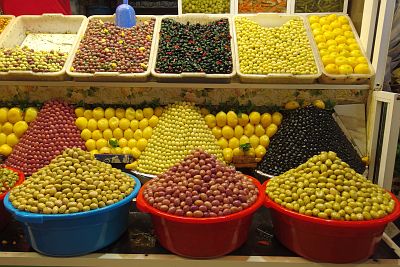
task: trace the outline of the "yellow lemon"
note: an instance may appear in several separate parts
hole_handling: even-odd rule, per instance
[[[326,65],[335,63],[335,58],[330,55],[326,55],[322,57],[322,61],[324,65]]]
[[[134,134],[133,130],[129,128],[130,129],[126,129],[124,132],[124,138],[126,138],[128,140],[132,139],[134,135]]]
[[[334,57],[340,56],[338,55],[340,54],[336,51],[334,52],[330,52],[330,55]]]
[[[119,128],[122,128],[120,129],[125,130],[129,128],[130,126],[130,121],[128,119],[124,118],[122,118],[121,120],[120,118],[119,124]]]
[[[84,111],[86,110],[82,107],[79,107],[75,109],[75,113],[76,117],[83,117],[84,115]]]
[[[156,107],[154,111],[154,115],[158,117],[160,117],[161,116],[163,112],[163,108],[161,107]]]
[[[340,16],[336,19],[342,24],[343,27],[343,24],[346,25],[350,24],[349,23],[349,22],[346,16]]]
[[[244,151],[238,147],[234,149],[233,150],[233,156],[244,156]]]
[[[256,135],[252,135],[249,139],[250,143],[253,148],[256,148],[259,144],[259,139]]]
[[[124,133],[122,129],[118,128],[117,128],[113,130],[113,137],[117,139],[119,139],[123,137],[123,133]]]
[[[255,151],[253,147],[251,147],[247,152],[246,150],[245,155],[252,156],[250,157],[255,157]]]
[[[108,130],[109,122],[106,118],[100,118],[102,119],[98,120],[97,125],[98,129],[102,131],[106,130],[107,128]]]
[[[12,147],[8,146],[10,145],[4,144],[0,146],[0,154],[6,156],[6,157],[10,155],[12,152]]]
[[[250,142],[249,138],[245,135],[243,135],[239,140],[240,145],[242,145],[250,143]]]
[[[334,29],[333,29],[332,33],[333,33],[335,37],[340,36],[344,34],[344,31],[340,28],[336,28]]]
[[[137,140],[141,139],[143,137],[142,132],[142,130],[141,129],[137,129],[134,133],[134,138]]]
[[[92,118],[93,118],[92,111],[93,110],[88,110],[90,109],[84,111],[84,117],[88,120]]]
[[[314,37],[316,43],[318,44],[322,43],[326,43],[327,40],[326,39],[324,35],[318,35]]]
[[[363,63],[368,64],[368,63],[367,59],[363,56],[361,57],[357,57],[357,62],[358,64],[362,64]]]
[[[133,138],[131,139],[129,139],[128,143],[128,147],[132,149],[132,148],[136,147],[137,143],[137,140]]]
[[[228,146],[232,149],[238,148],[240,144],[239,139],[235,137],[234,137],[229,140],[229,144]]]
[[[327,32],[323,32],[325,33],[323,34],[326,40],[327,40],[326,42],[327,44],[328,40],[333,40],[335,39],[335,35],[334,33],[330,31],[325,31]]]
[[[357,66],[358,62],[357,63],[357,58],[355,57],[349,57],[347,58],[349,65],[350,65],[354,68]]]
[[[346,43],[347,41],[346,37],[342,36],[337,36],[335,39],[335,41],[339,44]]]
[[[256,125],[255,130],[254,132],[256,136],[260,137],[260,136],[264,135],[265,131],[265,130],[261,124],[257,124],[259,125]]]
[[[263,158],[266,153],[266,148],[264,147],[265,146],[259,145],[255,148],[255,154],[257,158]]]
[[[228,140],[234,136],[234,131],[231,126],[225,125],[222,129],[222,136],[226,139]]]
[[[272,117],[270,113],[265,113],[263,114],[262,114],[260,122],[261,122],[261,124],[264,128],[268,127],[271,123],[272,121]]]
[[[227,116],[225,112],[221,111],[216,115],[216,123],[219,127],[223,128],[222,127],[226,125],[227,121]]]
[[[319,17],[315,15],[312,15],[308,17],[308,19],[310,23],[311,24],[320,22],[319,21]]]
[[[334,29],[329,25],[322,25],[322,27],[321,27],[323,31],[331,31]]]
[[[370,72],[368,64],[362,63],[360,64],[358,64],[354,69],[354,73],[359,74],[370,74]]]
[[[96,141],[92,139],[88,139],[87,141],[86,139],[85,145],[87,150],[89,151],[96,150]]]
[[[338,46],[336,45],[338,45],[336,41],[331,39],[332,40],[327,40],[326,45],[327,43],[328,47],[332,45]]]
[[[325,103],[321,100],[315,100],[313,103],[314,106],[319,108],[321,109],[325,109]]]
[[[316,28],[312,30],[314,36],[317,36],[323,34],[323,30],[320,28]]]
[[[139,123],[139,128],[143,131],[148,125],[148,120],[147,118],[143,118]]]
[[[320,25],[329,25],[329,19],[328,21],[327,17],[321,17],[319,20]]]
[[[237,125],[234,130],[234,136],[239,139],[241,138],[244,132],[244,130],[242,126],[241,125]]]
[[[327,51],[331,53],[334,52],[338,52],[338,47],[335,45],[330,45],[327,50],[329,50]]]
[[[230,148],[228,147],[223,149],[223,154],[224,160],[228,163],[230,163],[232,161],[233,157],[233,150]]]
[[[123,137],[119,139],[118,142],[119,147],[123,148],[128,146],[128,140],[125,138]]]
[[[338,74],[339,72],[338,66],[335,64],[329,64],[325,66],[325,69],[327,73],[332,74]]]
[[[122,151],[122,154],[126,155],[130,155],[131,153],[131,149],[128,147],[123,147],[121,153]]]
[[[101,148],[109,146],[108,145],[107,139],[106,141],[104,138],[100,138],[102,139],[98,139],[96,142],[96,146],[97,150],[101,150]]]
[[[8,108],[2,107],[4,108],[0,108],[0,123],[4,123],[8,121]]]
[[[26,109],[25,112],[24,120],[28,123],[32,122],[33,121],[37,118],[38,113],[38,109],[34,107],[30,107]],[[83,111],[82,114],[83,116]]]
[[[141,151],[136,147],[132,148],[131,147],[131,152],[134,158],[137,159],[140,157],[141,153]]]
[[[79,117],[75,120],[75,124],[78,128],[78,129],[82,130],[86,128],[87,126],[88,120],[84,117]]]
[[[347,24],[343,24],[341,28],[342,28],[343,31],[351,31],[352,30],[351,26]]]
[[[7,142],[6,140],[7,145],[9,145],[11,147],[15,146],[18,143],[19,139],[16,134],[12,133],[8,135],[7,136]]]
[[[107,129],[103,131],[103,138],[107,140],[111,139],[113,137],[113,133],[111,129]]]
[[[112,148],[111,151],[112,154],[122,154],[122,148],[120,147],[114,147],[116,148]]]
[[[223,149],[228,147],[229,145],[228,141],[223,137],[222,137],[218,139],[217,144]]]
[[[125,117],[125,109],[121,108],[117,108],[115,111],[115,116],[119,119],[121,119]]]
[[[276,125],[277,126],[281,125],[283,117],[283,115],[279,112],[274,112],[272,116],[272,123]]]
[[[250,122],[251,124],[256,125],[260,123],[261,117],[260,113],[255,111],[251,112],[249,116]]]
[[[111,149],[110,148],[105,146],[106,147],[102,147],[99,151],[98,149],[99,153],[100,154],[111,154]]]
[[[128,107],[125,112],[125,116],[127,120],[131,121],[131,120],[135,119],[136,113],[135,111],[132,107]]]
[[[93,131],[97,129],[97,121],[95,119],[91,118],[90,120],[89,118],[87,125],[87,129],[88,129],[93,132]]]
[[[242,113],[238,116],[238,121],[239,125],[243,127],[246,126],[249,121],[249,116],[247,114],[243,113]]]
[[[154,111],[153,108],[149,107],[145,108],[143,110],[143,115],[145,118],[149,119],[154,115]]]
[[[139,121],[143,119],[144,118],[143,111],[141,109],[137,109],[135,113],[135,119]]]
[[[296,101],[290,101],[285,104],[285,109],[289,110],[293,110],[299,108],[300,106],[300,104]]]
[[[344,65],[339,66],[339,73],[342,74],[346,75],[351,74],[353,73],[353,69],[350,65],[346,64]]]
[[[9,123],[11,122],[7,122],[3,124],[2,127],[1,132],[2,132],[8,135],[9,133],[10,135],[13,131],[13,124]]]
[[[349,45],[353,44],[357,44],[357,42],[355,38],[347,38],[346,44],[347,43]]]
[[[250,123],[248,123],[244,128],[244,135],[246,135],[248,137],[252,136],[254,133],[254,126]]]
[[[147,139],[147,140],[151,138],[153,129],[149,126],[145,127],[147,128],[144,128],[142,134],[143,138]]]
[[[277,125],[276,125],[272,123],[271,125],[267,127],[266,131],[266,135],[270,138],[276,133],[278,129]]]
[[[157,126],[159,120],[157,116],[155,115],[154,115],[149,119],[148,123],[150,127],[155,128],[153,127]]]
[[[209,114],[204,117],[204,118],[207,126],[211,129],[215,127],[216,125],[216,119],[214,115],[213,114]]]
[[[340,21],[336,20],[332,22],[331,21],[330,27],[331,25],[332,29],[339,28],[341,29],[342,23],[341,25]]]
[[[270,142],[270,140],[268,136],[266,135],[264,135],[259,138],[260,145],[265,146],[263,147],[268,147]]]
[[[6,143],[7,139],[7,135],[6,134],[1,132],[0,135],[0,145],[2,145]]]
[[[335,64],[339,66],[343,65],[347,65],[348,63],[348,62],[347,58],[343,56],[340,56],[335,59]]]
[[[96,149],[92,149],[94,150],[88,151],[91,153],[92,159],[94,159],[96,154],[97,154],[101,153]]]
[[[238,124],[238,119],[237,114],[233,111],[229,111],[227,114],[227,124],[233,128]]]
[[[343,33],[343,37],[344,36],[347,38],[354,38],[354,35],[352,31],[344,31]]]
[[[13,127],[13,131],[17,137],[21,137],[26,131],[28,129],[28,125],[27,122],[23,121],[18,121],[20,122],[15,123]]]
[[[132,131],[136,131],[139,127],[139,121],[135,119],[136,120],[132,120],[130,124],[130,127]]]
[[[321,24],[317,23],[313,23],[312,25],[311,23],[311,29],[314,29],[312,30],[317,29],[321,28]]]
[[[351,56],[356,57],[362,57],[363,56],[360,50],[353,50],[350,52]]]
[[[107,107],[104,113],[105,118],[109,120],[110,119],[113,117],[115,117],[115,109],[110,107],[108,109]]]
[[[339,51],[348,50],[346,51],[351,51],[350,47],[346,44],[344,43],[340,44],[339,43],[337,47]]]
[[[100,140],[99,139],[103,138],[102,132],[100,130],[96,130],[92,132],[92,139],[96,140]]]
[[[96,107],[93,111],[93,113],[92,114],[94,119],[99,120],[102,118],[104,118],[104,109],[101,107]]]
[[[323,49],[319,50],[319,52],[321,57],[325,55],[328,55],[329,53],[330,52],[326,49]]]
[[[23,120],[23,114],[21,109],[19,108],[14,107],[8,110],[8,112],[7,117],[8,115],[8,121],[13,124],[19,121]]]
[[[81,138],[86,141],[90,139],[91,139],[92,135],[91,131],[88,129],[83,129],[81,133]]]
[[[332,22],[336,20],[337,19],[337,15],[336,14],[332,14],[330,15],[329,15],[326,17],[329,22]]]
[[[354,43],[349,45],[348,46],[349,49],[347,49],[351,51],[354,50],[359,50],[359,48],[358,44]]]
[[[222,137],[222,131],[220,127],[216,126],[212,128],[212,132],[216,139],[220,139],[218,138]]]
[[[113,117],[109,119],[108,124],[110,129],[113,130],[119,127],[119,119],[117,117]]]
[[[136,147],[141,151],[143,151],[146,147],[148,143],[148,141],[144,138],[142,138],[138,140],[137,143]]]

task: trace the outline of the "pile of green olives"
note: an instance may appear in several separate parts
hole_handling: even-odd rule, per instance
[[[349,165],[338,158],[335,152],[324,152],[311,158],[305,163],[299,166],[271,179],[268,184],[266,190],[268,197],[278,204],[288,209],[305,215],[334,220],[351,221],[361,221],[382,218],[393,212],[396,205],[390,194],[383,189],[349,167]]]

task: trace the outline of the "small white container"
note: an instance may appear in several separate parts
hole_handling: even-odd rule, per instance
[[[70,38],[70,43],[64,49],[69,54],[63,67],[60,71],[54,72],[13,71],[0,72],[0,80],[64,80],[66,77],[66,67],[72,55],[72,51],[76,48],[79,35],[81,35],[87,22],[87,18],[85,16],[75,15],[67,16],[60,14],[46,14],[42,15],[31,15],[21,16],[13,20],[10,25],[8,25],[1,35],[0,42],[0,48],[11,48],[25,44],[31,45],[33,44],[31,36],[27,35],[27,33],[41,34],[70,34],[75,35]],[[36,44],[38,49],[46,49],[46,47],[41,47],[40,44]]]

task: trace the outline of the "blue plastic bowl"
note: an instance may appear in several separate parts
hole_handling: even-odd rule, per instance
[[[136,182],[133,192],[128,196],[122,200],[114,204],[100,209],[71,214],[56,215],[40,214],[35,214],[27,212],[22,212],[12,206],[8,193],[4,200],[4,204],[6,208],[14,217],[18,221],[22,223],[28,240],[33,248],[37,251],[45,255],[52,256],[66,257],[77,256],[87,254],[103,248],[117,240],[126,230],[128,226],[130,201],[135,198],[138,193],[141,186],[140,181],[134,176],[129,174]]]

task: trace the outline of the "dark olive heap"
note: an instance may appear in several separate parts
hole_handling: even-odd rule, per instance
[[[304,163],[280,175],[273,178],[268,182],[266,190],[268,197],[278,204],[288,209],[305,215],[317,217],[324,219],[355,221],[369,220],[381,218],[393,212],[396,204],[389,193],[349,167],[349,165],[337,157],[336,153],[329,151],[314,156]]]
[[[67,54],[55,51],[48,52],[46,51],[36,51],[32,49],[25,47],[17,47],[13,48],[0,48],[0,72],[15,71],[22,71],[45,72],[55,72],[60,71],[63,67],[67,58]]]
[[[12,188],[13,188],[16,183],[19,179],[19,177],[18,173],[6,168],[0,167],[0,194],[6,193],[7,192]]]
[[[74,59],[71,69],[74,72],[83,72],[87,73],[102,72],[137,73],[145,72],[148,66],[153,35],[155,20],[154,19],[142,22],[138,21],[137,25],[129,29],[121,28],[110,22],[104,22],[98,19],[90,20],[90,22]]]
[[[267,174],[274,175],[279,175],[307,161],[310,157],[324,151],[335,151],[341,159],[346,162],[355,170],[359,173],[363,173],[366,168],[356,151],[343,132],[337,124],[332,116],[332,111],[316,108],[318,107],[310,106],[305,108],[285,111],[283,123],[276,134],[271,140],[268,150],[262,161],[258,165],[257,169]]]
[[[203,72],[209,74],[227,74],[232,72],[232,58],[230,28],[228,19],[222,19],[205,24],[184,24],[177,22],[172,19],[163,19],[161,24],[159,45],[156,66],[156,72],[161,73]]]
[[[185,158],[181,163],[177,164],[164,173],[159,175],[146,185],[146,188],[143,193],[145,200],[156,209],[174,215],[179,216],[201,218],[224,216],[239,212],[248,208],[255,203],[258,197],[258,189],[249,178],[240,173],[237,173],[235,169],[226,165],[222,162],[218,161],[214,155],[210,155],[202,150],[196,150]]]

